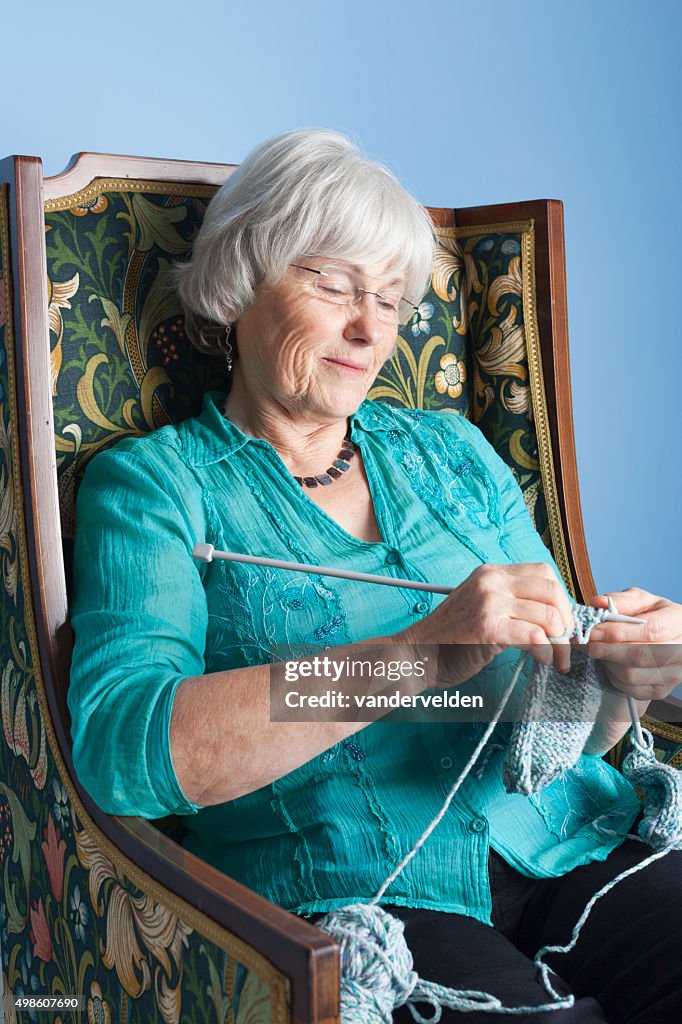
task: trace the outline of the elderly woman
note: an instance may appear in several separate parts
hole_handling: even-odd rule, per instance
[[[410,315],[427,287],[435,243],[427,214],[386,169],[364,158],[347,139],[331,131],[289,132],[257,148],[213,198],[189,263],[178,270],[189,335],[201,350],[223,352],[233,370],[229,395],[209,392],[198,417],[122,443],[91,461],[78,496],[73,670],[70,697],[76,772],[101,808],[118,815],[183,815],[188,849],[294,913],[312,917],[349,903],[368,901],[432,819],[483,730],[473,724],[346,721],[276,722],[270,719],[270,662],[333,649],[336,662],[355,657],[362,641],[371,641],[373,656],[414,661],[434,644],[469,645],[448,662],[448,684],[463,683],[477,673],[493,688],[514,662],[500,651],[533,647],[564,672],[570,668],[570,644],[547,644],[572,626],[570,601],[511,474],[476,428],[459,416],[392,409],[366,400],[368,391],[394,347],[400,319]],[[628,836],[640,808],[634,789],[599,757],[626,731],[626,691],[644,702],[668,693],[679,679],[661,676],[653,687],[642,670],[629,668],[596,724],[578,766],[534,798],[506,794],[501,771],[502,726],[483,770],[467,777],[446,818],[381,899],[406,923],[406,938],[422,975],[459,988],[490,990],[509,1006],[546,1002],[530,957],[545,942],[565,942],[589,895],[650,851]],[[546,1016],[557,1021],[657,1022],[675,1019],[682,1006],[679,963],[665,947],[680,886],[680,853],[673,852],[618,888],[595,909],[574,952],[554,965],[577,1004]],[[449,597],[225,561],[199,562],[192,555],[197,541],[222,549],[455,586]],[[681,641],[682,607],[636,588],[613,595],[621,612],[645,617],[646,626],[599,625],[594,640]],[[347,693],[367,686],[348,676]],[[412,1019],[404,1007],[394,1019]]]

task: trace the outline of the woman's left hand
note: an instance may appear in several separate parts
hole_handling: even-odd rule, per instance
[[[624,693],[642,701],[665,699],[675,687],[682,683],[682,605],[652,594],[639,588],[628,588],[622,591],[597,596],[590,603],[596,608],[607,608],[607,597],[612,598],[619,613],[644,618],[644,624],[605,622],[595,626],[591,633],[587,650],[588,656],[601,660],[613,685]]]

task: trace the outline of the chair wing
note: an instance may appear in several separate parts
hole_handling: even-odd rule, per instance
[[[198,861],[148,821],[106,816],[94,805],[73,774],[66,695],[71,638],[68,623],[69,573],[76,487],[89,457],[115,441],[194,414],[204,389],[224,383],[222,367],[197,356],[184,337],[182,312],[168,275],[172,262],[188,253],[210,196],[231,171],[229,166],[84,155],[63,175],[43,181],[40,160],[17,157],[4,162],[0,175],[0,514],[3,738],[0,742],[0,920],[5,991],[38,984],[41,992],[82,994],[94,1018],[133,1013],[148,1021],[311,1022],[331,1024],[339,1019],[337,949],[327,936]],[[441,239],[430,292],[405,328],[371,395],[394,404],[451,410],[476,422],[515,472],[537,527],[576,597],[594,592],[582,527],[572,430],[561,203],[542,201],[505,206],[431,211]],[[657,732],[668,759],[682,756],[682,729],[661,724]]]

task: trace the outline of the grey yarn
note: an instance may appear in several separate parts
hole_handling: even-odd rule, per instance
[[[483,991],[451,989],[420,978],[414,970],[412,957],[404,938],[404,924],[377,905],[381,897],[442,820],[454,796],[489,739],[529,656],[523,656],[496,712],[468,762],[446,797],[443,807],[369,904],[354,904],[327,914],[317,925],[339,943],[341,963],[341,1024],[392,1024],[394,1009],[407,1004],[416,1024],[439,1024],[443,1007],[459,1011],[518,1016],[573,1007],[574,996],[562,996],[552,985],[553,970],[542,961],[546,954],[568,952],[577,944],[581,929],[595,903],[621,881],[663,856],[682,841],[682,773],[655,760],[652,735],[644,729],[645,747],[634,738],[634,749],[623,761],[623,775],[645,792],[644,815],[638,833],[656,852],[610,881],[590,899],[565,946],[544,946],[533,959],[551,1001],[537,1006],[505,1007],[496,997]],[[506,790],[527,795],[538,791],[577,763],[599,711],[602,690],[607,681],[602,667],[574,651],[570,680],[550,667],[536,665],[522,697],[519,723],[514,728],[503,771]],[[603,611],[577,604],[574,608],[574,635],[585,644],[593,627],[605,617]],[[424,1018],[415,1004],[427,1003],[434,1012]]]
[[[370,904],[357,904],[328,914],[317,924],[339,944],[342,985],[341,994],[341,1024],[392,1024],[394,1010],[407,1004],[414,1019],[420,1024],[440,1021],[443,1007],[468,1012],[474,1011],[518,1015],[573,1006],[573,996],[537,1006],[505,1007],[494,995],[478,990],[454,990],[420,978],[413,968],[413,960],[404,938],[404,923],[378,906]],[[426,1018],[417,1010],[416,1003],[427,1003],[433,1012]]]
[[[530,795],[545,787],[559,775],[572,768],[580,757],[600,709],[602,691],[596,663],[577,651],[573,656],[570,681],[551,666],[536,663],[533,673],[525,689],[520,710],[521,719],[513,729],[503,769],[503,781],[508,792]]]
[[[656,850],[665,850],[679,845],[682,838],[682,773],[668,764],[658,762],[654,754],[652,733],[644,729],[645,747],[635,741],[633,750],[625,757],[622,767],[623,776],[644,792],[644,811],[638,830],[639,838]]]

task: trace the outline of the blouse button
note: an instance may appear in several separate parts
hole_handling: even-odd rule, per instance
[[[479,833],[486,831],[487,823],[484,818],[474,818],[470,823],[470,828],[472,832]]]
[[[386,556],[386,564],[392,565],[397,564],[400,560],[400,555],[394,551],[390,551]]]
[[[452,768],[453,762],[452,758],[448,756],[443,756],[440,761],[440,764],[443,769],[448,770]]]
[[[429,604],[423,601],[418,601],[413,607],[413,614],[426,614],[429,610]]]

